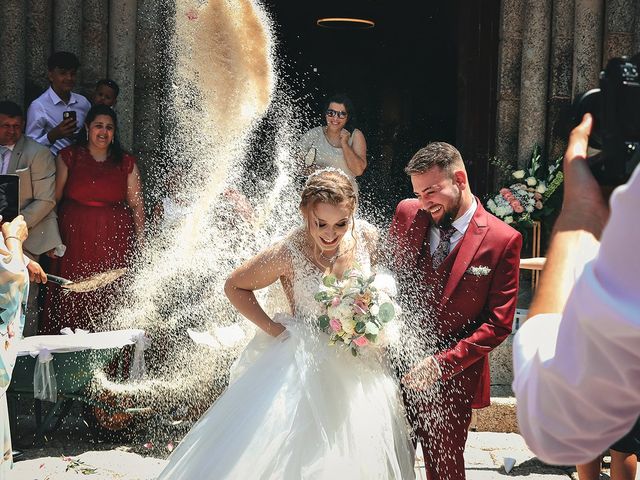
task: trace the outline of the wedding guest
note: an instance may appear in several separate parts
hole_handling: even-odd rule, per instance
[[[586,161],[588,141],[593,122],[591,115],[586,113],[581,123],[572,131],[564,160],[564,198],[563,207],[555,225],[541,279],[529,311],[529,318],[514,337],[514,390],[518,404],[518,418],[520,429],[531,450],[544,461],[553,464],[587,464],[629,432],[638,436],[636,424],[640,410],[640,354],[637,347],[640,340],[640,296],[638,287],[640,271],[638,206],[640,202],[640,167],[636,167],[627,183],[615,189],[608,207]]]
[[[37,262],[42,254],[56,255],[60,256],[65,252],[59,232],[55,208],[55,162],[49,150],[23,134],[24,120],[22,109],[13,102],[3,100],[0,104],[0,156],[1,174],[17,174],[20,178],[20,210],[26,222],[29,234],[23,245],[24,253]],[[36,334],[40,308],[38,302],[39,284],[35,283],[30,286],[26,322],[23,335],[28,336]]]
[[[105,105],[113,108],[116,104],[120,89],[117,83],[110,79],[102,79],[97,82],[93,93],[91,99],[93,105]]]
[[[336,94],[327,99],[324,112],[326,125],[318,126],[306,132],[299,141],[298,148],[309,173],[317,168],[330,167],[338,168],[347,174],[356,186],[355,177],[362,175],[367,167],[367,147],[365,137],[360,130],[352,126],[354,109],[351,101],[346,95]]]
[[[59,203],[59,224],[63,241],[67,247],[65,256],[52,261],[52,273],[74,280],[112,269],[122,268],[128,265],[136,248],[144,239],[144,208],[139,171],[134,157],[123,151],[116,135],[117,123],[116,113],[109,107],[97,104],[87,113],[87,121],[76,145],[63,149],[57,157],[56,198]],[[91,329],[96,328],[92,321],[105,311],[111,300],[111,290],[102,288],[101,291],[63,295],[59,288],[52,288],[48,293],[43,321],[40,330],[40,334],[56,334],[64,327]]]
[[[54,157],[62,149],[72,144],[74,135],[83,127],[86,114],[91,106],[88,100],[83,96],[73,92],[76,82],[77,71],[80,65],[78,58],[71,52],[57,51],[48,58],[48,78],[51,86],[41,95],[30,104],[27,114],[26,135],[41,144],[49,148]]]
[[[410,178],[416,198],[404,200],[397,206],[390,231],[395,266],[407,311],[407,327],[416,338],[415,351],[407,341],[406,365],[399,365],[405,390],[405,404],[425,456],[425,464],[429,480],[465,479],[465,472],[463,455],[473,408],[483,408],[490,404],[489,353],[507,338],[511,331],[517,300],[519,265],[522,237],[517,231],[486,211],[479,200],[472,194],[465,165],[459,151],[451,145],[443,142],[434,142],[419,150],[404,169]]]

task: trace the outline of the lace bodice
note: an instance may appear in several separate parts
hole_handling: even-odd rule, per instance
[[[318,316],[323,314],[323,307],[314,298],[322,280],[323,273],[304,253],[300,244],[301,230],[296,230],[284,240],[291,256],[293,270],[292,287],[294,316],[299,320],[315,323]],[[371,261],[368,246],[364,231],[373,230],[373,226],[362,220],[357,220],[355,226],[356,249],[354,258],[359,268],[368,276],[371,272]]]

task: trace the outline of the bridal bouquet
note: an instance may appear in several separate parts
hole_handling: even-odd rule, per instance
[[[326,308],[326,313],[318,317],[318,322],[321,329],[329,334],[331,345],[341,343],[350,348],[353,355],[357,356],[360,350],[368,345],[381,343],[385,325],[396,317],[396,308],[390,296],[375,285],[375,275],[367,277],[361,272],[355,268],[346,271],[341,280],[332,274],[325,274],[322,278],[322,284],[314,298]]]
[[[497,195],[485,202],[488,210],[502,220],[516,228],[530,226],[534,220],[539,220],[551,214],[554,209],[549,200],[553,194],[563,182],[563,174],[560,170],[562,159],[561,157],[544,169],[541,160],[540,150],[537,146],[534,150],[528,166],[524,169],[513,171],[507,181],[511,183],[508,187],[502,187]]]

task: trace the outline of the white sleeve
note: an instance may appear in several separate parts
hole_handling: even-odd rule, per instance
[[[514,338],[514,379],[513,388],[517,398],[520,429],[532,451],[545,462],[571,465],[590,461],[626,434],[632,428],[640,414],[640,253],[640,219],[637,212],[640,205],[640,166],[626,185],[618,188],[613,195],[610,221],[604,231],[598,256],[587,265],[574,287],[562,315],[538,315],[526,322]]]
[[[48,131],[46,128],[46,124],[45,115],[37,101],[33,101],[28,110],[25,130],[25,134],[43,146],[50,147],[51,143],[48,138]]]

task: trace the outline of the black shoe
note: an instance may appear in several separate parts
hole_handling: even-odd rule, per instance
[[[20,450],[12,450],[12,454],[13,460],[14,462],[19,461],[24,458],[24,452]]]

